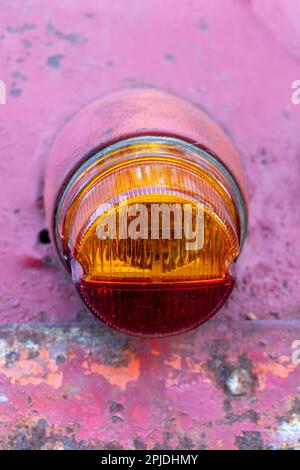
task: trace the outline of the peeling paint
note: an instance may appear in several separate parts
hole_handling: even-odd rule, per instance
[[[279,378],[284,379],[288,378],[290,374],[294,372],[297,368],[297,366],[291,362],[291,358],[284,356],[278,357],[278,361],[269,362],[265,363],[258,363],[255,367],[255,373],[257,373],[259,384],[259,389],[261,390],[265,389],[268,376],[272,375]]]
[[[97,374],[104,377],[111,385],[115,385],[124,391],[129,383],[138,379],[140,372],[140,362],[138,358],[132,357],[129,361],[126,367],[118,367],[110,366],[93,362],[94,363],[89,364],[86,360],[82,366],[85,370],[84,374],[87,375]]]
[[[18,383],[25,386],[29,384],[38,385],[44,383],[54,388],[60,388],[63,378],[63,374],[58,369],[58,367],[53,359],[49,355],[48,351],[44,349],[40,349],[37,356],[34,359],[30,358],[30,353],[34,344],[32,341],[27,342],[27,347],[23,345],[19,345],[12,348],[4,348],[6,353],[1,355],[0,362],[0,373],[9,379],[12,385]],[[10,354],[10,350],[16,354],[16,358],[11,363],[7,364],[7,358]],[[34,348],[39,348],[36,344]]]

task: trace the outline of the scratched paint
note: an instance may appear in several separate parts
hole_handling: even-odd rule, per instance
[[[291,82],[300,78],[299,1],[276,1],[248,0],[189,1],[171,0],[146,0],[111,1],[81,0],[77,2],[50,0],[38,3],[33,0],[19,2],[0,2],[0,78],[6,85],[6,105],[0,105],[0,214],[1,218],[0,241],[0,448],[196,448],[299,448],[300,396],[300,369],[291,362],[291,343],[300,338],[299,276],[300,264],[299,236],[300,107],[291,103]],[[43,172],[53,139],[65,122],[78,110],[99,95],[119,87],[154,86],[181,96],[203,107],[228,131],[242,153],[250,197],[250,224],[248,237],[237,267],[238,284],[226,307],[210,322],[195,332],[164,340],[138,340],[114,333],[100,324],[86,311],[58,265],[45,233],[43,206]]]

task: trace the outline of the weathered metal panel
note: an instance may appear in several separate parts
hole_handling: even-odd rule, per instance
[[[215,319],[193,333],[160,340],[150,340],[131,338],[111,331],[96,324],[90,327],[71,326],[63,327],[1,327],[1,340],[0,378],[1,390],[0,399],[1,417],[0,432],[2,448],[178,448],[182,449],[231,448],[286,448],[299,446],[300,426],[299,420],[300,402],[296,392],[299,387],[299,372],[291,357],[291,344],[295,336],[300,337],[299,323],[294,321],[251,321],[221,322]]]

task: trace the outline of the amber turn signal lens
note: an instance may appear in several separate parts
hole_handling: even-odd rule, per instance
[[[196,108],[183,101],[160,92],[151,90],[137,90],[117,93],[101,100],[80,113],[60,140],[68,139],[65,149],[58,140],[51,159],[46,180],[46,202],[53,229],[53,238],[60,256],[72,276],[75,286],[86,305],[96,316],[111,327],[129,334],[145,336],[161,336],[187,331],[211,317],[224,303],[233,288],[234,280],[230,273],[230,266],[239,253],[245,233],[246,221],[245,197],[241,188],[242,175],[235,151],[218,127],[213,127],[211,148],[207,144],[208,118]],[[204,132],[203,141],[193,141],[186,131],[196,125]],[[223,137],[225,159],[215,153],[215,146],[222,148],[219,139]],[[81,147],[69,140],[79,137],[73,132],[77,129],[82,135]],[[91,129],[79,126],[91,122]],[[58,168],[55,182],[55,160]],[[97,139],[97,131],[104,133]],[[110,122],[112,127],[102,129]],[[64,156],[58,156],[59,148]],[[56,190],[50,187],[56,182]]]

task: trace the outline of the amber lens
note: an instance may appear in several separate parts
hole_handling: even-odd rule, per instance
[[[92,157],[72,178],[62,198],[58,213],[57,238],[62,241],[61,250],[72,272],[73,279],[82,298],[92,311],[104,321],[117,329],[134,334],[164,335],[187,330],[207,319],[221,306],[232,289],[233,281],[229,273],[229,266],[239,253],[239,216],[232,185],[213,158],[195,147],[175,139],[145,137],[122,142]]]

